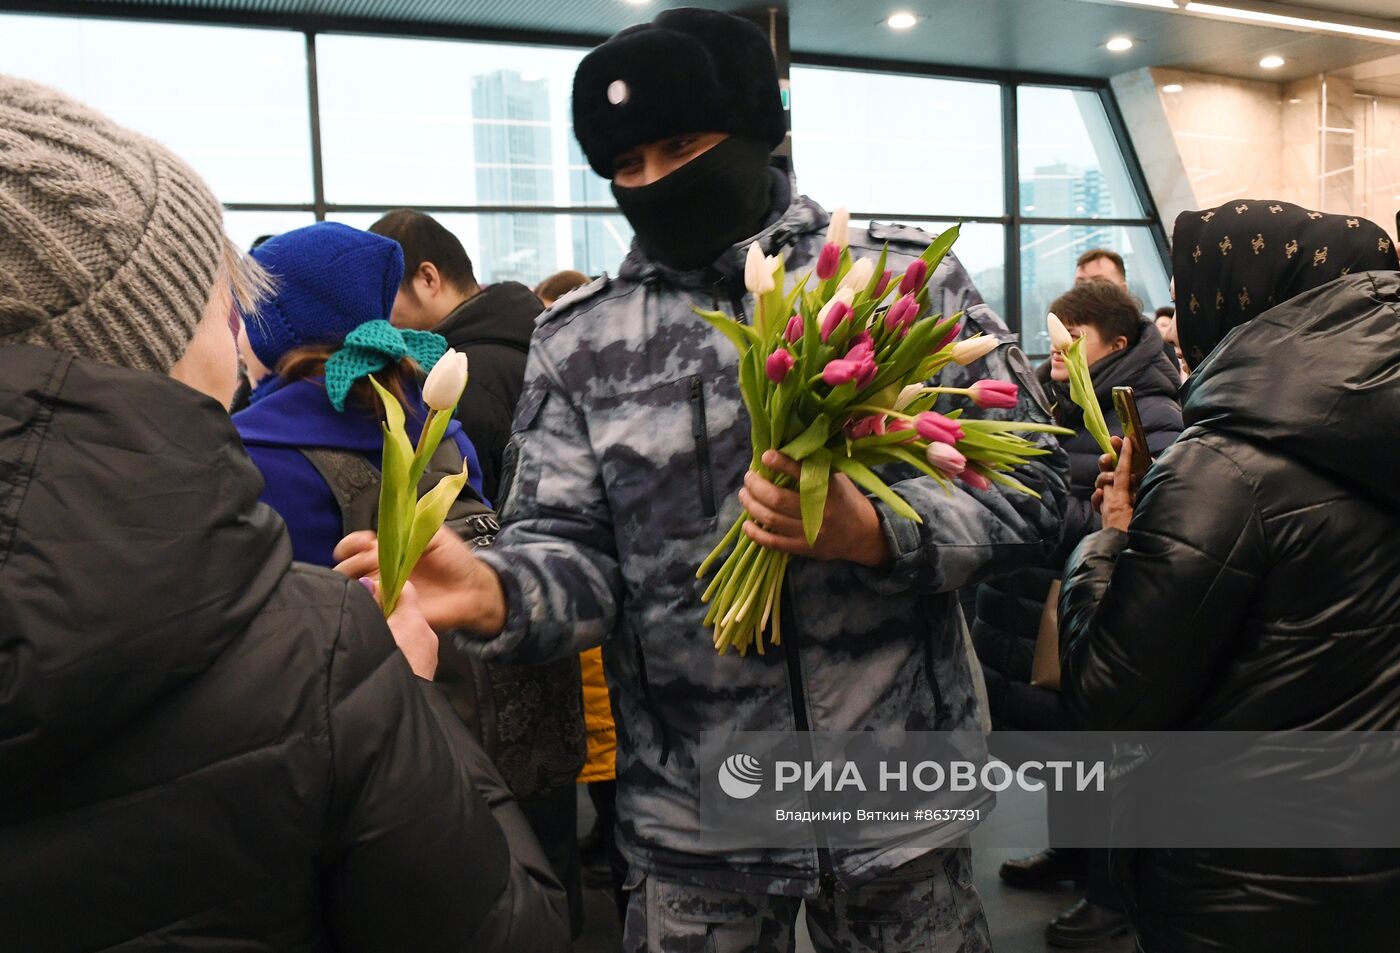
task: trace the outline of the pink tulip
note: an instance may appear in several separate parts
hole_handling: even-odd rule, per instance
[[[914,432],[916,427],[911,421],[901,418],[896,418],[890,421],[887,428],[888,432],[903,432],[907,431],[912,432],[908,440],[902,442],[902,444],[912,443],[918,438]]]
[[[830,303],[826,316],[821,323],[820,336],[823,343],[827,342],[842,322],[851,315],[851,307],[843,300],[834,300]]]
[[[829,362],[822,371],[822,379],[828,386],[836,387],[856,380],[862,369],[860,364],[848,360],[836,359]]]
[[[967,467],[966,457],[952,446],[945,443],[930,443],[926,451],[926,457],[931,466],[949,477],[956,477],[963,474]]]
[[[882,435],[886,433],[886,423],[884,415],[871,415],[860,419],[848,421],[844,428],[845,434],[852,440],[857,440],[863,437],[874,435]]]
[[[1018,403],[1018,385],[1012,382],[989,379],[975,382],[969,389],[971,399],[980,407],[986,409],[1014,409]]]
[[[795,357],[784,347],[773,352],[767,360],[765,366],[765,372],[770,381],[776,384],[782,383],[791,371],[795,364]]]
[[[906,294],[898,299],[886,312],[885,323],[887,329],[892,331],[897,328],[906,329],[914,322],[918,315],[919,307],[917,300],[914,296]]]
[[[822,247],[815,269],[818,280],[824,281],[833,277],[840,266],[841,248],[833,243],[827,243]]]
[[[916,259],[907,266],[898,290],[901,295],[913,294],[917,295],[926,283],[928,275],[928,264],[921,259]]]
[[[964,483],[977,490],[987,490],[991,489],[991,483],[982,473],[975,469],[969,468],[963,472],[960,476]]]
[[[874,359],[875,349],[873,338],[868,331],[863,331],[851,341],[851,345],[845,355],[845,359],[861,362]]]
[[[795,344],[803,337],[805,330],[804,322],[800,315],[794,314],[790,319],[786,327],[785,334],[785,339],[790,343]]]
[[[948,444],[954,444],[966,436],[956,420],[935,412],[929,411],[917,415],[915,422],[915,428],[920,437],[930,441]]]
[[[872,360],[862,366],[857,379],[858,386],[863,389],[869,386],[878,373],[878,365]]]
[[[878,280],[875,288],[873,297],[877,300],[883,297],[893,278],[893,272],[886,269]]]

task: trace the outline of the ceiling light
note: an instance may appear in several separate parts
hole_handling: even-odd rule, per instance
[[[1110,51],[1115,52],[1123,52],[1133,48],[1133,41],[1127,37],[1119,36],[1111,38],[1106,44],[1106,48]]]
[[[896,12],[888,17],[886,23],[891,29],[900,30],[905,30],[914,26],[917,22],[917,18],[914,14],[907,12]]]
[[[1298,104],[1302,103],[1302,99],[1298,97],[1293,97],[1288,100],[1288,104]]]
[[[1339,33],[1392,42],[1400,42],[1400,31],[1383,29],[1275,13],[1221,6],[1216,4],[1192,1],[1184,6],[1187,12],[1245,21],[1267,23],[1297,30]]]
[[[1285,65],[1285,61],[1283,57],[1272,54],[1264,57],[1259,61],[1259,67],[1266,69],[1276,69]]]
[[[1161,90],[1165,93],[1180,93],[1183,89],[1182,84],[1176,83],[1171,83],[1163,86]]]

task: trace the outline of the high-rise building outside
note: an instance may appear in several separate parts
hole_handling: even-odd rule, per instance
[[[477,195],[479,204],[554,205],[548,79],[528,78],[515,70],[497,70],[472,77],[472,103]],[[482,281],[516,280],[532,285],[557,269],[554,216],[548,214],[492,213],[479,216],[480,258],[476,268]]]
[[[572,235],[573,267],[594,277],[604,272],[615,274],[621,261],[630,247],[632,232],[625,219],[619,213],[607,214],[576,214],[572,216]],[[574,206],[611,206],[615,204],[608,181],[596,175],[589,166],[575,137],[570,132],[568,149],[570,204]]]

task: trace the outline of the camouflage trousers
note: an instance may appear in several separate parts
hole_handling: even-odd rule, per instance
[[[855,890],[826,893],[806,904],[807,927],[816,953],[990,953],[991,945],[981,901],[972,881],[970,849],[963,847],[935,851]],[[795,925],[802,900],[794,897],[738,893],[679,883],[645,875],[631,893],[624,929],[623,953],[791,953],[795,948]]]

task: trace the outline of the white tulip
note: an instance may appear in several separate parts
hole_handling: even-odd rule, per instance
[[[901,390],[894,403],[893,410],[897,412],[902,412],[914,401],[924,394],[925,385],[918,383],[913,383],[906,386]]]
[[[983,358],[997,348],[1001,342],[996,337],[988,335],[982,335],[961,341],[952,348],[951,357],[954,362],[961,366],[967,366]]]
[[[429,374],[423,387],[422,396],[428,407],[436,411],[452,411],[460,399],[468,380],[468,356],[449,348],[439,360]]]
[[[831,214],[826,240],[828,244],[833,244],[841,248],[847,247],[849,243],[848,233],[850,215],[846,207],[840,207]]]
[[[874,273],[874,262],[868,258],[860,258],[855,261],[845,276],[841,279],[840,288],[850,288],[857,293],[863,292],[868,285]]]
[[[1055,351],[1063,352],[1069,349],[1073,344],[1074,340],[1063,323],[1054,312],[1048,312],[1047,317],[1047,325],[1051,347]]]
[[[776,256],[764,256],[761,247],[755,242],[749,246],[744,269],[744,278],[746,289],[752,294],[758,295],[767,293],[775,289],[774,273],[779,261]]]

